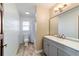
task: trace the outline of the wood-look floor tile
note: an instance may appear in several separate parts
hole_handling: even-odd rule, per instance
[[[41,56],[40,53],[35,53],[35,49],[33,44],[29,44],[28,46],[21,45],[19,50],[17,54],[17,56]]]

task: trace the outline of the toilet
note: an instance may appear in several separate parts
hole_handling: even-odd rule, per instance
[[[29,42],[29,34],[24,34],[24,46],[28,46]]]

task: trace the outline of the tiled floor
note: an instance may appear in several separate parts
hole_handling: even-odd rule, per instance
[[[28,46],[21,45],[18,51],[17,56],[41,56],[41,54],[40,53],[36,53],[35,50],[34,45],[30,43]]]

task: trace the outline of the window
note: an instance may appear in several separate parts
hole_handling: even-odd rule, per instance
[[[29,21],[24,21],[23,24],[23,31],[29,31],[30,29],[30,25]]]

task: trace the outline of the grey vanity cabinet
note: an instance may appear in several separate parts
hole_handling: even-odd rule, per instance
[[[52,40],[53,39],[46,39],[45,37],[43,46],[44,48],[43,49],[45,54],[48,56],[79,56],[79,51],[78,51],[74,49],[69,47],[57,42]]]

